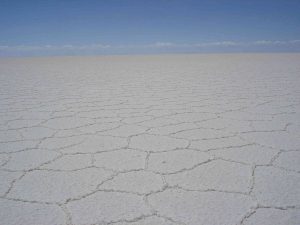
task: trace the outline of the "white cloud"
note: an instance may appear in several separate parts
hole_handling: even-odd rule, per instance
[[[155,47],[170,47],[175,46],[175,44],[170,42],[157,42],[152,45]]]
[[[0,51],[3,50],[5,50],[9,48],[9,46],[0,45]]]
[[[65,45],[63,45],[62,48],[65,48],[70,49],[74,48],[74,46],[69,44]]]
[[[219,42],[209,42],[199,43],[194,46],[201,47],[205,47],[218,46],[222,46],[226,47],[231,46],[236,46],[241,45],[243,44],[239,42],[229,41],[223,41]]]
[[[300,40],[290,40],[286,41],[276,40],[259,40],[252,43],[255,45],[288,45],[299,44],[300,42]]]
[[[286,41],[276,41],[264,40],[261,40],[253,42],[255,46],[256,45],[283,45],[289,43]]]
[[[94,50],[108,48],[110,47],[110,45],[94,44],[90,45],[63,45],[62,47],[66,49],[77,50]],[[58,47],[59,49],[59,46]]]
[[[13,51],[41,51],[46,50],[44,51],[59,50],[94,50],[108,48],[111,46],[109,45],[98,44],[86,45],[78,45],[66,44],[64,45],[41,45],[37,46],[27,45],[7,46],[0,46],[0,50]]]
[[[288,42],[292,43],[290,44],[300,44],[300,40],[292,40]]]
[[[147,52],[147,49],[151,50],[156,49],[166,50],[170,49],[177,50],[192,50],[196,49],[210,50],[210,48],[225,48],[228,50],[241,46],[248,48],[252,47],[277,46],[282,46],[291,47],[295,46],[299,47],[300,40],[261,40],[245,42],[229,41],[204,42],[196,43],[183,43],[161,42],[157,42],[150,44],[113,45],[101,44],[77,45],[72,44],[56,45],[52,45],[48,44],[44,45],[18,45],[16,46],[0,45],[0,51],[1,55],[19,54],[28,54],[28,55],[37,53],[38,54],[57,54],[74,53],[78,54],[83,53],[92,53],[107,52],[107,53],[116,51],[119,52],[125,52],[138,51]]]

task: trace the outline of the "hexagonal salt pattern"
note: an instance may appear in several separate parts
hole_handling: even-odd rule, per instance
[[[300,214],[299,209],[285,209],[265,208],[259,208],[253,215],[248,218],[244,219],[243,225],[255,225],[259,224],[270,225],[276,224],[277,225],[295,225],[299,224],[300,218]]]
[[[7,225],[199,225],[298,225],[300,220],[300,90],[300,56],[296,54],[240,55],[211,55],[129,56],[99,57],[38,58],[0,59],[0,224]]]
[[[180,224],[188,224],[192,225],[205,224],[237,224],[245,215],[248,210],[255,205],[249,196],[238,194],[215,192],[200,192],[194,191],[172,190],[167,190],[163,192],[151,195],[148,200],[150,205],[157,210],[158,214],[172,219]]]

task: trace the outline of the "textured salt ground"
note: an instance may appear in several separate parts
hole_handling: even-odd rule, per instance
[[[97,57],[68,57],[0,59],[0,225],[7,225],[172,225],[252,225],[256,224],[275,225],[299,225],[300,218],[300,54],[226,54],[220,55],[113,56]]]

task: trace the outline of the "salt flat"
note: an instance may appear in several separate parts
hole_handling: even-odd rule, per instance
[[[58,224],[79,225],[211,225],[299,225],[300,217],[300,54],[229,54],[217,55],[202,55],[118,56],[80,57],[8,58],[0,60],[0,225],[54,225]]]

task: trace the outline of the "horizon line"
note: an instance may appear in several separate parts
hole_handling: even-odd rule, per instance
[[[238,41],[219,41],[209,42],[187,43],[161,42],[156,42],[148,44],[121,44],[117,45],[105,44],[94,44],[76,45],[72,44],[54,45],[47,44],[43,45],[16,45],[12,46],[6,45],[0,45],[0,56],[18,56],[67,55],[119,55],[127,54],[131,55],[140,54],[147,54],[178,53],[231,53],[239,52],[243,53],[258,52],[300,52],[300,39],[295,39],[293,40],[260,40],[244,42]]]
[[[32,58],[52,58],[58,57],[56,58],[71,57],[96,57],[125,56],[142,56],[140,57],[147,56],[158,56],[179,55],[237,55],[241,54],[248,55],[264,55],[295,54],[300,54],[300,51],[291,52],[287,51],[269,52],[258,52],[252,51],[254,52],[175,52],[169,53],[171,52],[155,53],[137,53],[109,54],[100,54],[72,55],[66,55],[68,54],[62,55],[25,55],[5,56],[1,56],[0,54],[0,59],[11,59]]]

